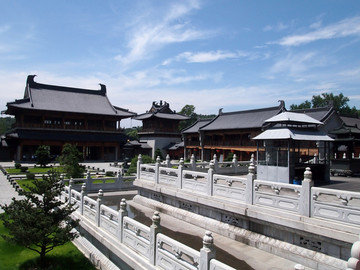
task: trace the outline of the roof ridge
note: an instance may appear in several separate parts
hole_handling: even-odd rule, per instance
[[[227,115],[240,113],[253,112],[257,112],[271,110],[278,110],[280,109],[279,106],[273,106],[275,107],[270,107],[254,109],[238,111],[228,112],[224,112],[220,115]]]
[[[103,84],[99,84],[101,88],[100,90],[95,90],[80,88],[71,87],[54,85],[39,83],[34,81],[34,77],[37,75],[29,75],[27,79],[27,84],[31,89],[52,90],[57,91],[70,92],[88,94],[99,95],[106,96],[106,86]]]

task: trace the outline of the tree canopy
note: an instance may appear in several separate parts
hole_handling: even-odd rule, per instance
[[[63,184],[59,181],[59,177],[58,173],[54,171],[50,171],[48,176],[44,176],[42,180],[34,180],[34,186],[28,186],[29,192],[23,192],[25,199],[19,200],[13,199],[10,205],[1,205],[6,214],[0,216],[0,219],[3,220],[4,225],[9,231],[9,235],[1,235],[6,240],[21,245],[33,251],[37,252],[40,256],[40,264],[43,269],[45,262],[45,255],[56,247],[60,246],[77,237],[78,233],[71,230],[78,225],[78,220],[75,221],[70,218],[70,214],[75,210],[71,204],[64,204],[57,199],[63,188]]]
[[[41,167],[46,167],[47,164],[51,161],[50,150],[50,146],[44,145],[40,145],[37,149],[35,153],[36,158],[37,162]]]
[[[67,177],[69,178],[73,177],[74,178],[81,177],[83,173],[83,169],[80,167],[79,163],[82,157],[81,153],[79,151],[76,146],[68,143],[66,143],[63,147],[62,153],[60,157],[59,155],[59,160],[60,164],[64,166],[64,169]]]
[[[316,108],[330,106],[328,105],[332,105],[335,111],[337,111],[342,114],[346,114],[353,115],[360,113],[354,105],[351,109],[348,103],[350,100],[349,98],[345,96],[341,93],[339,95],[335,95],[332,93],[323,93],[320,95],[314,95],[312,98],[311,102],[307,100],[304,101],[304,102],[297,105],[293,103],[290,107],[291,110],[300,109]]]
[[[213,118],[217,116],[213,114],[209,115],[207,115],[197,114],[195,111],[195,106],[193,105],[185,105],[180,111],[179,113],[183,115],[190,117],[190,119],[186,120],[180,122],[179,127],[180,131],[181,130],[187,127],[188,127],[194,123],[199,119],[209,118]]]

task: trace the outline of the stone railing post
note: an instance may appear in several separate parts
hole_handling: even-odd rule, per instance
[[[233,157],[232,161],[234,170],[234,174],[237,174],[238,170],[238,162],[236,154],[234,154]]]
[[[118,236],[121,243],[123,242],[123,221],[125,216],[128,216],[127,205],[126,200],[127,199],[123,198],[120,203],[120,208],[118,212]]]
[[[137,179],[140,179],[140,172],[141,174],[140,166],[142,163],[142,158],[141,154],[138,155],[137,168]]]
[[[178,169],[178,174],[176,186],[180,189],[182,189],[183,184],[182,182],[182,178],[184,177],[182,177],[184,166],[184,159],[182,158],[180,158]]]
[[[213,180],[214,172],[214,162],[212,161],[210,161],[208,173],[207,179],[208,191],[208,195],[211,196],[213,195],[213,191],[214,179]]]
[[[71,195],[74,182],[73,178],[71,178],[69,182],[69,190],[68,199],[68,203],[71,204],[72,202],[72,195]]]
[[[308,166],[305,170],[304,175],[304,180],[302,181],[302,185],[300,195],[300,197],[299,214],[308,217],[312,216],[311,215],[311,189],[313,185],[312,178],[312,173],[309,167]]]
[[[117,181],[117,186],[120,190],[123,186],[123,177],[121,169],[120,171],[119,169],[118,173],[116,181]]]
[[[160,170],[160,163],[161,161],[159,155],[156,159],[155,168],[155,183],[158,184],[159,184],[159,182],[160,176],[159,178]]]
[[[360,268],[360,240],[357,241],[353,243],[351,250],[351,256],[348,260],[347,265],[347,269],[345,270],[359,270]]]
[[[152,265],[156,265],[156,257],[157,241],[156,237],[157,235],[161,230],[160,223],[160,219],[159,212],[155,211],[153,216],[152,219],[152,224],[150,227],[150,244],[149,261]]]
[[[166,164],[167,168],[171,168],[171,162],[169,154],[167,154],[166,157]]]
[[[90,170],[88,170],[87,173],[86,178],[86,182],[87,190],[91,191],[92,189],[92,180],[90,172]]]
[[[196,170],[196,162],[194,154],[192,154],[190,160],[190,164],[191,170]]]
[[[199,270],[209,270],[210,268],[210,261],[215,258],[216,252],[213,245],[214,244],[214,240],[212,236],[211,232],[207,231],[206,230],[205,235],[203,238],[203,246],[200,250],[200,257],[199,266]]]
[[[217,158],[217,156],[215,153],[213,156],[214,170],[217,172],[219,170],[219,166]]]
[[[254,192],[254,188],[255,172],[255,168],[254,164],[252,160],[250,160],[250,164],[248,168],[248,173],[246,182],[245,193],[245,203],[252,205],[253,204]]]
[[[96,205],[96,216],[95,214],[96,220],[96,226],[99,227],[100,227],[101,213],[101,209],[100,211],[102,200],[103,195],[103,191],[104,190],[100,189],[97,195],[98,195],[98,197],[96,201],[97,202]]]
[[[81,215],[83,215],[84,205],[84,196],[88,195],[87,194],[86,189],[86,183],[83,183],[83,185],[81,187],[80,205],[80,211]]]

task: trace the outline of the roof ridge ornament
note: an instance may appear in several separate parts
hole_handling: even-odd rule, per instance
[[[105,95],[106,93],[106,85],[99,83],[100,87],[101,87],[100,92],[101,94]]]

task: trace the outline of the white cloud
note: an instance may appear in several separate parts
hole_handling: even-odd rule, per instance
[[[184,61],[188,63],[204,63],[213,62],[230,59],[236,59],[240,58],[247,57],[251,60],[259,58],[259,55],[251,53],[248,53],[240,51],[233,52],[220,50],[216,50],[218,51],[196,52],[197,53],[191,52],[184,52],[173,58],[167,59],[161,64],[164,65],[168,65],[173,62],[176,61]]]
[[[360,76],[360,67],[356,67],[356,68],[345,70],[339,73],[339,75],[349,77]]]
[[[178,43],[206,38],[212,33],[195,29],[184,19],[194,10],[198,9],[199,5],[197,1],[188,1],[180,4],[174,4],[168,9],[163,12],[165,14],[150,14],[152,18],[149,23],[148,18],[144,18],[133,25],[131,27],[129,35],[130,37],[127,44],[129,51],[126,55],[122,54],[116,56],[115,59],[122,62],[124,64],[129,64],[145,58],[149,58],[152,52],[156,51],[164,46],[174,43]],[[164,18],[159,20],[158,18]]]
[[[317,54],[314,52],[305,52],[303,53],[293,54],[291,53],[287,54],[286,57],[279,59],[270,69],[270,74],[282,73],[285,72],[293,76],[305,71],[314,65],[315,63],[313,60]]]
[[[286,36],[279,41],[273,43],[279,44],[283,46],[296,46],[313,42],[320,40],[338,38],[355,35],[360,35],[360,17],[355,17],[351,18],[348,18],[333,24],[318,29],[314,31],[303,34]]]
[[[278,31],[276,32],[282,31],[288,28],[289,28],[289,26],[281,22],[280,22],[275,25],[268,25],[263,28],[263,31],[267,32],[268,31]]]

